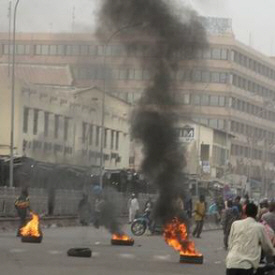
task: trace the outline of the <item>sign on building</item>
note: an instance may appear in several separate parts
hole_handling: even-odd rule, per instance
[[[208,33],[213,34],[219,34],[232,33],[232,19],[226,18],[207,17],[201,17],[201,21]]]
[[[180,137],[183,142],[190,142],[194,140],[195,138],[195,128],[192,126],[187,125],[182,128],[182,132],[181,137]]]

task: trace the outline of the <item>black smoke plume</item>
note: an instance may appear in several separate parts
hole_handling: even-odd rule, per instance
[[[182,194],[182,172],[185,165],[184,154],[179,144],[175,129],[175,124],[177,120],[177,115],[173,110],[175,106],[174,94],[175,88],[171,77],[177,72],[179,60],[176,56],[180,54],[192,59],[196,56],[197,50],[207,46],[206,33],[196,13],[188,8],[183,8],[180,17],[175,14],[169,1],[159,0],[105,0],[99,17],[100,33],[108,33],[107,37],[116,31],[125,29],[125,35],[132,38],[130,43],[127,39],[120,39],[124,46],[144,44],[143,38],[147,41],[147,57],[149,52],[149,57],[142,59],[142,63],[149,67],[151,72],[151,80],[145,90],[136,109],[133,114],[132,127],[132,134],[134,139],[143,145],[144,160],[142,164],[142,170],[151,183],[156,184],[159,188],[159,196],[156,213],[164,222],[171,220],[176,214],[175,200]],[[123,30],[116,38],[123,37]]]

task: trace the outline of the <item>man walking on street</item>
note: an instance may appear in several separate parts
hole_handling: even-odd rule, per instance
[[[262,249],[267,255],[275,255],[275,251],[271,242],[267,236],[265,232],[264,226],[256,221],[256,218],[258,210],[257,206],[253,203],[248,203],[245,210],[246,218],[242,220],[236,221],[232,225],[229,237],[229,252],[226,259],[226,275],[253,275],[255,270],[258,268],[261,256]]]
[[[195,228],[193,232],[193,237],[200,238],[201,233],[203,228],[204,221],[206,210],[205,199],[203,195],[201,195],[200,198],[200,200],[196,203],[195,208],[195,220],[196,224]]]

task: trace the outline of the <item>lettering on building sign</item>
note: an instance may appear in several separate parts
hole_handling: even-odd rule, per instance
[[[184,126],[182,129],[180,137],[183,142],[190,142],[194,140],[195,138],[195,131],[194,127],[187,125],[188,126]]]
[[[232,19],[226,18],[207,17],[201,17],[201,21],[205,27],[208,33],[213,34],[219,34],[232,33]]]

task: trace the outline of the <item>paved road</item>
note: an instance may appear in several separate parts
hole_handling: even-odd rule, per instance
[[[110,234],[103,229],[96,230],[92,227],[71,227],[69,228],[60,228],[44,229],[44,238],[42,244],[31,244],[21,243],[20,239],[15,237],[15,232],[0,233],[0,275],[11,275],[15,274],[26,275],[107,275],[129,274],[134,275],[155,275],[159,274],[188,275],[200,274],[207,275],[220,274],[225,274],[224,259],[226,255],[222,248],[222,231],[205,232],[202,239],[196,240],[197,248],[204,254],[205,262],[203,265],[187,265],[179,263],[179,255],[171,248],[167,246],[161,236],[146,236],[135,238],[135,245],[131,247],[110,246]],[[73,258],[66,255],[67,250],[73,247],[91,247],[93,251],[93,258]]]

